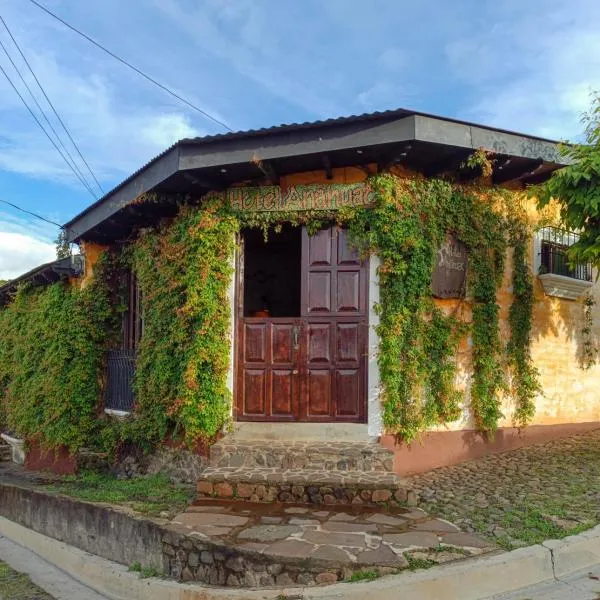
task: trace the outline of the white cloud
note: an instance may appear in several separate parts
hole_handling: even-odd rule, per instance
[[[15,278],[40,265],[55,260],[55,245],[24,233],[18,233],[5,230],[13,226],[0,221],[0,280]]]
[[[538,12],[523,5],[521,18],[509,24],[498,23],[465,39],[455,40],[446,45],[446,57],[456,77],[466,85],[472,86],[473,103],[461,112],[461,116],[486,124],[557,139],[572,139],[581,133],[580,114],[590,106],[590,91],[600,89],[600,5],[594,6],[582,0],[573,0],[574,4],[553,4]]]
[[[180,138],[198,135],[202,132],[193,127],[188,117],[179,111],[154,109],[143,105],[129,106],[118,102],[118,93],[108,82],[98,75],[83,76],[71,72],[55,63],[52,57],[35,56],[36,72],[47,74],[45,86],[49,95],[61,109],[62,117],[68,124],[74,138],[78,140],[83,153],[99,179],[120,178],[133,171]],[[0,146],[0,168],[26,175],[58,181],[69,181],[74,185],[80,185],[63,160],[21,106],[16,107],[7,87],[0,85],[0,119],[14,125],[4,132],[4,139]],[[71,148],[71,153],[74,157],[76,152]]]
[[[229,69],[265,87],[273,96],[281,98],[315,114],[322,116],[332,116],[343,112],[337,102],[326,93],[327,81],[318,80],[319,86],[310,85],[316,77],[305,69],[302,74],[295,72],[299,63],[303,63],[309,51],[310,31],[304,47],[297,47],[293,55],[280,38],[284,29],[274,26],[267,4],[253,0],[245,0],[234,4],[229,0],[223,3],[212,0],[203,5],[188,3],[184,6],[182,0],[154,0],[155,6],[183,33],[187,35],[194,45],[226,62]],[[317,65],[311,65],[311,70],[318,70]]]

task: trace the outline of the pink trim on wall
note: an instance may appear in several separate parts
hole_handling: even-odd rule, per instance
[[[590,422],[554,425],[531,426],[521,430],[514,428],[502,428],[497,431],[493,440],[486,439],[481,433],[473,430],[430,432],[423,434],[420,440],[409,444],[396,444],[394,436],[384,435],[380,441],[383,446],[394,450],[394,471],[399,475],[409,475],[423,472],[436,468],[456,464],[491,454],[498,453],[577,434],[600,428],[600,422]]]

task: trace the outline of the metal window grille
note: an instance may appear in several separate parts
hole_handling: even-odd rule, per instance
[[[545,227],[540,230],[541,236],[540,269],[540,273],[550,273],[564,276],[579,280],[592,281],[592,268],[590,263],[580,263],[574,264],[569,261],[568,256],[568,249],[578,241],[580,237],[578,233],[554,227]]]
[[[107,375],[104,393],[104,406],[108,409],[123,411],[131,411],[134,405],[133,380],[135,369],[135,350],[109,350],[107,358]]]

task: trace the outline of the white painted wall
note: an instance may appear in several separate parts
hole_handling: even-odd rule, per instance
[[[227,377],[227,386],[233,398],[235,369],[235,340],[236,324],[236,295],[235,291],[236,285],[236,272],[237,254],[239,251],[239,246],[237,236],[236,237],[236,250],[230,260],[232,268],[232,273],[227,293],[230,312],[230,348],[229,367]],[[233,415],[233,400],[231,406],[231,412]]]
[[[375,310],[375,306],[379,303],[379,280],[377,270],[380,264],[379,256],[371,255],[369,263],[369,279],[368,298],[369,306],[368,325],[369,329],[368,336],[368,367],[367,371],[368,387],[368,404],[367,408],[368,416],[368,436],[375,437],[381,435],[383,430],[380,397],[380,375],[377,360],[379,349],[379,338],[376,329],[379,324],[379,317]]]

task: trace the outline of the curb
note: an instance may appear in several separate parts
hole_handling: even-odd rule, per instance
[[[541,544],[515,550],[510,552],[442,565],[428,570],[389,576],[367,583],[340,583],[324,587],[283,589],[247,590],[211,587],[153,578],[141,579],[124,566],[99,557],[33,531],[0,516],[0,534],[25,547],[94,590],[112,600],[275,600],[283,596],[289,600],[363,600],[366,596],[378,600],[397,600],[401,590],[402,596],[415,600],[481,600],[492,596],[555,579],[600,563],[600,526],[580,534],[559,540],[548,540]]]

